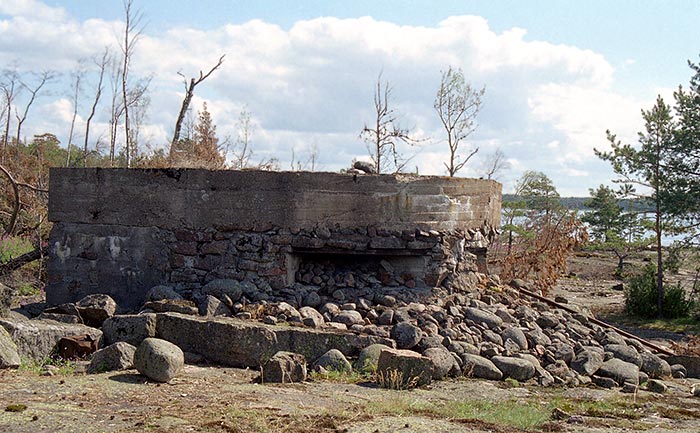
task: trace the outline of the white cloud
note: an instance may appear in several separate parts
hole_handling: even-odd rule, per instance
[[[151,76],[151,105],[142,136],[154,147],[167,145],[185,91],[179,71],[187,78],[209,70],[222,54],[227,54],[223,66],[197,88],[192,110],[199,110],[205,99],[221,136],[235,137],[235,124],[242,107],[247,105],[256,122],[254,141],[256,158],[277,156],[287,169],[293,148],[295,155],[317,142],[322,166],[329,171],[347,167],[352,159],[366,155],[365,144],[357,137],[364,124],[372,121],[373,89],[380,70],[393,87],[393,107],[405,126],[414,128],[422,137],[431,136],[432,141],[416,148],[405,148],[407,155],[415,154],[409,166],[417,166],[422,174],[445,174],[446,146],[439,143],[444,135],[432,106],[441,71],[449,66],[460,67],[475,87],[486,86],[483,109],[479,116],[479,129],[464,146],[462,154],[477,146],[481,148],[463,175],[479,175],[487,154],[500,147],[512,167],[501,179],[510,186],[525,169],[542,170],[566,191],[582,193],[599,182],[599,177],[608,176],[591,149],[606,146],[604,131],[609,127],[631,141],[640,124],[639,111],[644,102],[614,92],[614,69],[601,54],[576,47],[528,40],[526,29],[515,28],[496,34],[483,17],[461,16],[446,19],[434,27],[406,26],[367,17],[344,19],[328,17],[296,22],[289,30],[258,20],[207,29],[176,27],[156,35],[146,31],[138,43],[132,71],[133,78]],[[107,44],[115,47],[123,24],[96,19],[81,22],[38,1],[14,1],[0,3],[0,34],[0,60],[8,64],[19,57],[29,69],[53,68],[69,74],[78,59],[99,54]],[[67,136],[71,106],[65,99],[68,85],[65,78],[53,91],[53,100],[61,100],[60,107],[44,97],[42,114],[55,113],[47,119],[29,118],[26,130],[39,133],[51,130],[61,137]],[[106,94],[95,125],[95,139],[106,130]],[[86,79],[85,98],[91,98],[95,75]],[[581,177],[592,177],[590,184]]]
[[[39,19],[43,21],[54,22],[58,22],[66,19],[66,14],[64,8],[53,8],[37,0],[3,0],[0,4],[0,15],[5,15],[12,16],[16,18],[24,18]]]

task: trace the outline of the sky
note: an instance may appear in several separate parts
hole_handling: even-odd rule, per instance
[[[369,159],[367,148],[358,133],[373,120],[373,92],[379,75],[393,87],[390,103],[402,125],[422,140],[418,145],[401,147],[409,171],[435,175],[446,175],[447,145],[433,103],[443,70],[460,67],[473,88],[486,88],[477,128],[458,152],[463,156],[480,149],[458,176],[481,177],[495,151],[503,152],[509,167],[497,176],[508,193],[525,170],[541,171],[551,178],[562,196],[581,196],[601,184],[609,184],[614,175],[608,163],[599,160],[592,149],[607,150],[606,129],[614,131],[623,141],[632,143],[643,126],[640,110],[651,108],[658,93],[671,103],[673,90],[688,83],[691,73],[686,61],[700,61],[700,2],[695,0],[535,1],[365,1],[201,0],[197,2],[169,0],[133,0],[142,17],[143,31],[135,49],[131,73],[132,80],[150,78],[149,105],[140,135],[143,148],[167,147],[184,94],[182,76],[194,77],[212,67],[223,53],[226,57],[222,67],[196,88],[193,109],[200,110],[206,101],[220,137],[235,140],[240,111],[251,112],[253,162],[277,157],[282,169],[291,169],[292,155],[305,166],[312,148],[318,148],[317,170],[334,171],[349,167],[353,159]],[[73,111],[70,83],[79,63],[87,70],[79,100],[74,142],[80,143],[96,84],[96,69],[90,61],[109,46],[116,54],[125,19],[122,0],[0,0],[0,70],[16,69],[31,86],[34,72],[52,70],[59,74],[34,103],[23,130],[30,141],[32,134],[53,133],[66,144]],[[105,140],[109,96],[99,108],[90,141]],[[21,92],[16,102],[22,107],[29,95]]]

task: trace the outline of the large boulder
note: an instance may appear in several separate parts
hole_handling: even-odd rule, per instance
[[[76,307],[85,324],[95,327],[100,327],[106,319],[113,316],[117,309],[117,304],[109,295],[103,294],[92,294],[83,298],[76,303]]]
[[[176,344],[185,351],[204,355],[208,360],[229,366],[240,367],[259,368],[278,351],[285,351],[299,353],[310,359],[316,359],[331,349],[337,349],[347,356],[354,356],[363,348],[375,343],[385,344],[394,347],[394,342],[390,339],[376,336],[290,326],[272,326],[229,318],[217,317],[207,318],[171,313],[162,313],[157,315],[156,335]]]
[[[460,371],[457,362],[449,350],[442,346],[438,347],[430,347],[423,352],[423,356],[424,356],[430,359],[433,365],[433,380],[440,380],[452,373],[457,373]]]
[[[638,351],[632,346],[624,344],[609,344],[604,347],[605,351],[613,354],[613,357],[620,359],[626,362],[634,364],[638,366],[642,366],[642,359]]]
[[[501,356],[495,356],[490,359],[496,367],[503,373],[504,377],[514,379],[520,381],[526,381],[534,377],[536,373],[536,368],[531,362],[525,359]]]
[[[199,315],[199,309],[192,300],[173,300],[165,299],[162,300],[146,302],[143,306],[144,310],[157,313],[173,312],[177,313],[193,315]]]
[[[528,342],[524,332],[520,328],[513,326],[508,326],[502,331],[501,336],[503,341],[507,341],[509,339],[516,343],[521,350],[528,350]]]
[[[321,328],[325,324],[325,320],[323,315],[314,308],[309,306],[303,306],[298,310],[301,317],[302,323],[307,326],[313,328]]]
[[[210,295],[205,295],[198,303],[199,314],[203,316],[231,316],[232,313],[228,306],[215,297]]]
[[[136,350],[134,354],[134,367],[143,375],[157,382],[168,382],[172,379],[180,372],[184,365],[184,353],[179,347],[165,340],[154,338],[146,338],[141,343]]]
[[[65,303],[43,309],[44,310],[39,317],[41,319],[56,320],[65,323],[84,323],[79,311],[74,303]],[[65,317],[58,317],[63,316]]]
[[[616,381],[622,387],[626,382],[638,386],[639,378],[639,367],[635,364],[629,363],[616,358],[613,358],[604,362],[596,373],[597,376],[610,378]]]
[[[326,370],[330,370],[338,372],[349,373],[352,371],[352,366],[343,353],[336,349],[331,349],[316,360],[313,365],[314,368],[321,367]]]
[[[95,352],[92,356],[90,363],[87,368],[87,373],[98,373],[110,371],[123,370],[132,368],[134,364],[134,356],[136,351],[136,347],[126,342],[117,342]]]
[[[464,308],[464,317],[477,323],[482,323],[491,329],[495,329],[502,325],[503,321],[500,317],[495,314],[488,311],[477,308],[472,307]]]
[[[593,375],[602,365],[604,361],[604,354],[599,351],[591,349],[584,349],[579,352],[570,364],[572,369],[579,374],[587,376]]]
[[[20,366],[21,360],[16,345],[7,331],[4,327],[0,326],[0,369],[9,368],[16,368]]]
[[[79,335],[87,335],[94,341],[101,341],[103,334],[101,330],[80,324],[66,324],[48,320],[17,320],[6,318],[0,320],[0,324],[9,334],[17,347],[17,351],[21,358],[26,358],[40,360],[45,358],[53,353],[57,347],[58,342],[65,337]]]
[[[492,380],[501,380],[504,374],[488,359],[478,355],[469,353],[463,353],[461,356],[463,363],[462,370],[464,375],[468,377],[478,378]]]
[[[642,352],[640,355],[642,361],[641,370],[649,375],[650,378],[659,379],[667,378],[671,377],[671,367],[667,361],[652,353]]]
[[[206,284],[202,289],[202,293],[205,295],[210,295],[223,300],[224,295],[228,297],[233,302],[239,301],[243,293],[243,288],[240,282],[232,279],[216,279]]]
[[[372,373],[376,372],[380,354],[383,349],[389,349],[392,348],[384,344],[372,344],[361,350],[355,362],[354,367],[357,370],[363,373]]]
[[[63,323],[72,324],[79,324],[83,323],[80,316],[65,314],[43,312],[36,318],[42,320],[49,320]]]
[[[274,354],[263,366],[262,371],[262,381],[274,383],[295,383],[305,381],[307,375],[306,360],[303,355],[291,352],[279,351]]]
[[[145,338],[156,337],[156,314],[150,313],[136,315],[119,315],[111,317],[104,322],[102,328],[104,335],[105,344],[109,345],[119,341],[123,341],[135,346],[138,346]]]
[[[356,324],[363,325],[365,324],[364,320],[361,315],[358,311],[350,310],[343,310],[333,316],[333,322],[342,323],[349,327]]]
[[[377,374],[381,379],[385,387],[398,388],[402,388],[427,385],[431,382],[433,374],[433,366],[432,361],[416,352],[408,350],[392,349],[384,349],[380,353],[377,370]]]
[[[403,349],[410,349],[416,346],[420,342],[422,335],[421,329],[407,322],[400,322],[393,327],[391,333],[391,338],[395,340],[398,348]]]
[[[181,295],[177,293],[174,289],[168,286],[160,285],[151,288],[147,293],[145,297],[145,301],[147,302],[163,300],[181,300],[183,299]]]

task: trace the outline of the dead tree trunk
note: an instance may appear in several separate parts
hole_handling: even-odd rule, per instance
[[[171,145],[169,154],[169,158],[172,160],[177,143],[180,138],[181,129],[188,109],[194,94],[195,87],[207,78],[222,65],[225,55],[222,55],[216,65],[210,69],[206,75],[200,70],[199,79],[191,78],[188,86],[185,80],[185,88],[186,92],[175,126],[173,138],[171,141]]]

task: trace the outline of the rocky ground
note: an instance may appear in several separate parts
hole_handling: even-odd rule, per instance
[[[256,384],[257,371],[188,365],[180,375],[167,384],[150,383],[134,371],[88,375],[78,373],[52,376],[39,376],[32,372],[8,370],[0,372],[0,401],[4,410],[0,415],[0,430],[4,432],[192,432],[454,432],[458,431],[483,432],[551,431],[558,432],[612,432],[635,431],[666,432],[697,432],[700,428],[700,399],[691,396],[690,388],[696,380],[674,380],[669,392],[663,395],[640,391],[636,394],[624,394],[619,391],[587,387],[572,388],[515,386],[502,382],[460,379],[436,382],[428,387],[406,391],[381,389],[370,383],[339,383],[319,378],[298,385]]]
[[[41,369],[25,365],[20,370],[0,370],[0,431],[14,432],[179,431],[246,432],[345,432],[560,431],[585,432],[621,431],[700,432],[700,398],[693,396],[693,387],[700,379],[663,379],[668,389],[663,394],[639,388],[624,394],[622,388],[606,389],[591,385],[574,387],[551,386],[545,387],[515,380],[491,381],[459,377],[436,382],[424,387],[407,391],[379,389],[371,376],[323,374],[313,375],[310,381],[288,385],[258,383],[259,371],[218,367],[204,364],[186,365],[183,372],[166,384],[153,383],[133,370],[85,375],[85,363]],[[570,304],[591,309],[598,317],[615,317],[623,302],[622,292],[612,287],[620,283],[612,278],[611,258],[594,256],[575,259],[570,266],[571,276],[562,280],[551,296],[565,297]],[[658,343],[668,344],[664,335],[653,335]],[[678,340],[678,334],[665,335]]]

